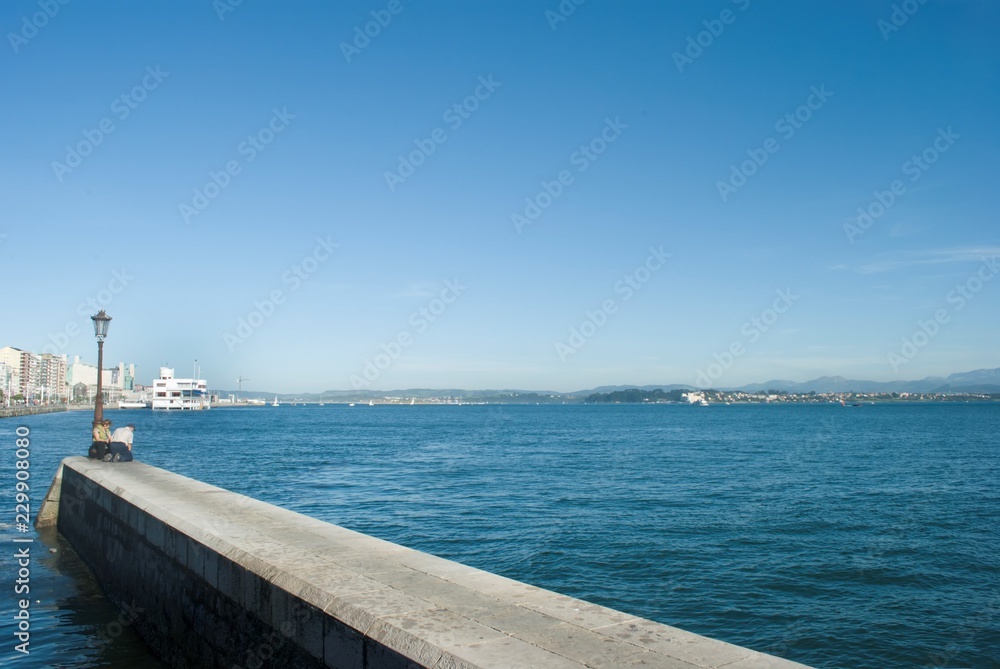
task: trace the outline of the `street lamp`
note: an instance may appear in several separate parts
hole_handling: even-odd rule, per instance
[[[96,427],[103,419],[102,373],[103,367],[103,346],[104,340],[107,334],[109,324],[112,319],[106,314],[104,310],[100,310],[97,314],[91,317],[94,323],[94,329],[98,344],[97,388],[97,395],[95,403],[93,427]]]

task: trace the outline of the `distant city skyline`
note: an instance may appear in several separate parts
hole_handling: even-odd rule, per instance
[[[955,3],[844,2],[834,5],[728,0],[715,4],[438,3],[384,2],[276,6],[259,3],[142,4],[124,13],[112,7],[17,1],[1,8],[5,140],[1,160],[0,264],[6,277],[0,345],[97,362],[90,316],[104,308],[111,317],[104,361],[136,364],[138,382],[148,386],[165,365],[188,377],[196,360],[211,388],[264,388],[273,392],[316,392],[333,389],[474,388],[571,391],[602,386],[680,383],[732,387],[774,379],[804,381],[827,375],[886,382],[1000,367],[1000,240],[992,194],[1000,132],[994,122],[1000,54],[994,42],[1000,7],[986,0]]]
[[[158,367],[148,381],[144,383],[142,374],[137,372],[135,364],[122,361],[114,362],[106,360],[104,370],[115,375],[115,379],[106,381],[109,386],[122,384],[117,376],[128,379],[128,389],[132,388],[132,379],[140,387],[148,390],[160,376],[161,369],[170,369],[178,379],[197,379],[206,380],[210,391],[214,393],[230,393],[240,391],[245,395],[257,393],[289,395],[302,394],[307,395],[328,392],[349,392],[357,390],[389,393],[409,390],[446,391],[450,390],[479,391],[511,391],[576,393],[595,389],[684,386],[694,389],[731,389],[765,385],[775,382],[792,382],[796,392],[806,392],[804,387],[813,381],[822,380],[836,384],[855,381],[864,384],[912,384],[930,380],[947,381],[954,377],[962,377],[959,387],[986,385],[1000,387],[1000,367],[956,371],[949,374],[916,378],[871,379],[867,378],[846,378],[840,375],[825,375],[803,380],[768,378],[761,378],[737,385],[686,383],[667,379],[659,383],[639,384],[626,382],[568,389],[542,388],[530,388],[518,386],[494,387],[413,386],[403,387],[370,387],[356,388],[331,386],[320,390],[300,389],[288,389],[276,391],[272,388],[253,388],[249,378],[241,377],[234,380],[232,386],[226,384],[225,378],[218,383],[206,378],[198,361],[194,361],[189,371],[167,364]],[[67,356],[66,364],[72,367],[79,367],[90,377],[90,386],[96,384],[96,363],[88,361],[85,356]],[[4,360],[0,356],[0,371],[4,371]],[[30,354],[39,355],[36,351],[25,351]],[[121,370],[128,370],[127,377]],[[4,344],[0,342],[0,352]]]

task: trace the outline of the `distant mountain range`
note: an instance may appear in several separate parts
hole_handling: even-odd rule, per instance
[[[876,381],[847,379],[841,376],[826,376],[803,382],[776,379],[737,387],[720,386],[714,389],[753,392],[765,390],[779,390],[791,393],[807,393],[854,392],[869,393],[873,392],[948,393],[1000,393],[1000,368],[976,370],[952,374],[946,377],[929,377],[919,380]],[[604,386],[574,394],[605,393],[637,387],[633,386]],[[666,385],[640,386],[642,390],[661,389],[665,391],[682,388],[694,388],[689,385]]]
[[[387,396],[423,399],[450,397],[467,401],[522,403],[550,402],[579,400],[596,393],[606,393],[637,388],[644,390],[696,389],[694,386],[682,384],[636,386],[632,385],[600,386],[596,388],[566,393],[550,391],[437,389],[364,390],[331,390],[320,393],[278,393],[258,391],[218,391],[221,396],[237,395],[241,398],[277,396],[284,400],[342,402],[383,398]],[[852,380],[839,376],[826,376],[803,382],[798,382],[778,379],[736,387],[720,386],[714,389],[751,392],[778,390],[790,393],[870,392],[951,393],[1000,393],[1000,368],[955,373],[945,377],[929,377],[919,380],[886,381]]]
[[[1000,393],[1000,368],[994,369],[984,369],[952,374],[946,377],[927,377],[920,380],[883,382],[863,380],[850,380],[840,376],[827,376],[804,382],[798,382],[783,380],[771,380],[763,383],[749,384],[736,389],[750,392],[771,389],[782,390],[792,393],[806,393],[812,391],[819,393],[853,391],[858,392],[965,393]]]

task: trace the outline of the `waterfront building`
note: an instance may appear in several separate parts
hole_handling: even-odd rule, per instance
[[[7,346],[0,349],[0,361],[7,369],[4,387],[5,395],[9,386],[9,396],[21,395],[28,401],[37,400],[41,402],[51,398],[57,398],[65,395],[65,359],[51,354],[36,354],[13,347]]]
[[[21,377],[21,392],[27,400],[39,399],[40,392],[41,370],[41,362],[39,356],[30,352],[24,352],[22,356]]]
[[[126,365],[120,362],[118,366],[118,377],[123,391],[128,392],[137,390],[134,380],[135,380],[135,365],[133,364]]]
[[[79,356],[74,356],[74,362],[68,365],[67,376],[67,382],[72,386],[82,383],[89,387],[92,386],[96,389],[97,381],[97,370],[96,366],[81,361]],[[105,388],[109,387],[110,370],[105,369],[102,374],[102,383]]]
[[[153,381],[152,410],[198,410],[210,408],[210,399],[207,389],[207,382],[202,379],[182,379],[174,378],[174,368],[160,367],[160,377]]]
[[[31,393],[32,388],[37,387],[39,364],[30,352],[8,346],[0,349],[0,361],[6,364],[12,371],[12,378],[11,383],[12,395],[21,395],[27,398]]]
[[[12,394],[12,369],[4,362],[0,362],[0,391],[3,395],[3,402],[5,406],[10,406],[10,398]]]
[[[120,362],[116,367],[104,368],[101,374],[102,388],[108,401],[114,401],[124,396],[131,396],[136,388],[134,381],[135,377],[135,365]],[[66,382],[73,390],[73,396],[77,396],[79,383],[85,384],[87,388],[87,395],[92,396],[96,393],[97,379],[97,366],[82,362],[79,356],[74,356],[74,362],[68,366],[66,374]]]
[[[41,394],[41,399],[62,401],[67,395],[67,361],[65,355],[59,356],[47,353],[35,356],[39,363],[39,387]]]
[[[5,397],[11,397],[21,393],[21,378],[22,356],[25,352],[20,349],[8,346],[0,348],[0,364],[6,368],[6,378],[4,387]]]
[[[704,392],[698,391],[690,391],[692,392],[683,393],[681,396],[682,401],[686,401],[690,404],[700,404],[706,402],[706,398]]]

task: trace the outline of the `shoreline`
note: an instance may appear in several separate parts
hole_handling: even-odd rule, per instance
[[[55,406],[27,407],[5,408],[0,408],[0,418],[5,418],[26,416],[66,411],[66,405],[57,405]]]
[[[288,407],[350,407],[348,408],[431,406],[447,407],[464,406],[644,406],[673,406],[696,407],[700,405],[683,402],[562,402],[477,402],[473,401],[453,402],[441,402],[425,401],[412,404],[405,402],[376,402],[370,406],[367,402],[350,403],[346,402],[286,402],[275,408],[270,404],[212,404],[210,410],[221,409],[250,408],[261,409],[282,409]],[[957,399],[899,399],[893,400],[885,399],[856,402],[848,402],[843,405],[833,401],[786,400],[768,401],[710,401],[706,406],[785,406],[789,405],[808,406],[840,406],[844,408],[857,408],[870,406],[887,405],[901,406],[907,405],[970,404],[1000,404],[1000,399],[989,398]],[[123,409],[105,406],[105,410],[126,411],[151,411],[151,407]],[[163,413],[188,413],[189,411],[172,410]]]

